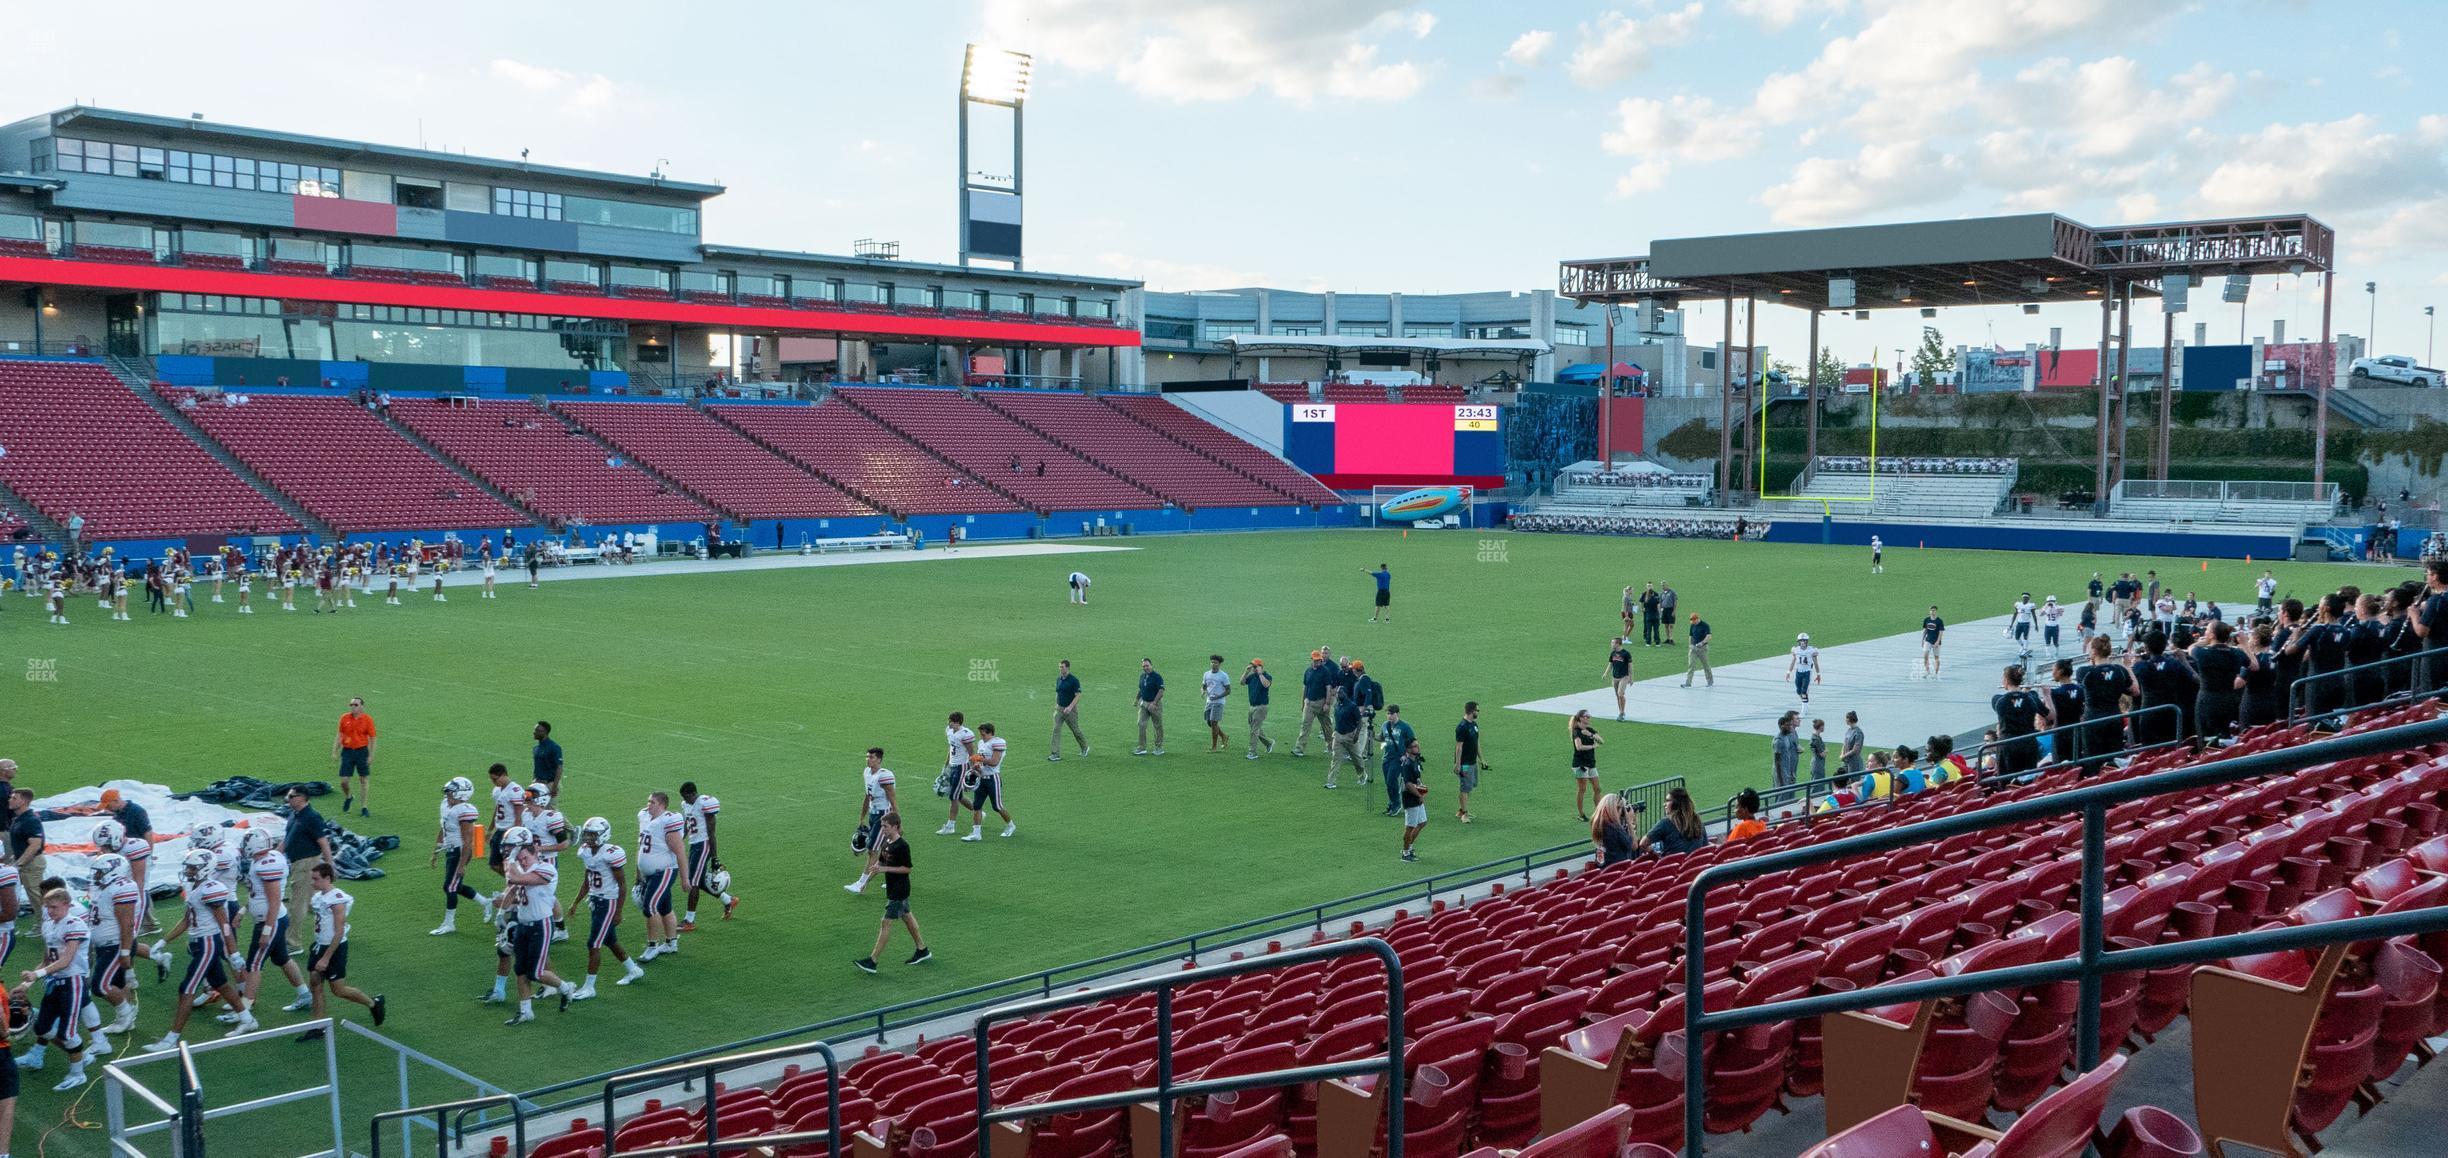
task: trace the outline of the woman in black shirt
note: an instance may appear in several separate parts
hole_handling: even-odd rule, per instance
[[[2047,696],[2024,688],[2024,670],[2020,664],[2005,667],[2002,679],[2002,690],[1991,699],[1996,714],[1999,743],[1995,753],[2000,778],[2020,775],[2038,766],[2041,748],[2035,734],[2046,725],[2049,708]]]
[[[2165,712],[2135,719],[2134,733],[2138,744],[2156,744],[2198,735],[2193,710],[2200,682],[2186,661],[2168,651],[2169,639],[2164,633],[2154,630],[2144,637],[2145,656],[2137,666],[2134,675],[2140,690],[2140,709],[2147,709],[2161,705],[2172,705],[2179,709],[2181,717],[2171,725]]]
[[[1633,858],[1637,853],[1637,840],[1630,826],[1630,819],[1620,794],[1609,793],[1601,797],[1596,807],[1592,827],[1592,841],[1602,850],[1602,867]]]
[[[2084,718],[2089,721],[2083,732],[2082,756],[2087,760],[2103,760],[2124,748],[2126,721],[2116,718],[2124,713],[2123,698],[2130,696],[2138,699],[2140,692],[2130,669],[2112,660],[2113,644],[2106,634],[2094,635],[2090,642],[2091,662],[2077,672],[2076,681],[2081,693]]]
[[[2074,682],[2074,662],[2068,659],[2058,659],[2052,668],[2052,685],[2047,692],[2054,728],[2063,729],[2080,722],[2084,717],[2082,693],[2079,685]],[[2060,732],[2051,740],[2059,761],[2070,761],[2080,758],[2078,732]]]
[[[2248,639],[2248,666],[2243,675],[2245,684],[2241,699],[2241,722],[2248,728],[2276,722],[2285,718],[2286,705],[2278,690],[2274,627],[2265,623],[2253,628]]]
[[[2301,657],[2304,679],[2308,681],[2305,696],[2307,711],[2315,717],[2345,708],[2349,690],[2344,679],[2332,678],[2312,678],[2341,671],[2346,667],[2351,630],[2339,622],[2345,612],[2345,598],[2333,592],[2321,599],[2316,621],[2300,630],[2287,650]]]
[[[2383,687],[2387,694],[2400,694],[2412,687],[2413,663],[2403,658],[2423,650],[2423,639],[2413,631],[2411,612],[2419,599],[2419,586],[2405,584],[2390,591],[2386,599],[2386,617],[2383,630],[2383,659],[2395,661],[2383,671]]]
[[[2349,666],[2358,667],[2379,663],[2386,655],[2387,623],[2382,614],[2382,599],[2375,593],[2365,593],[2357,600],[2357,616],[2350,628],[2347,657]],[[2387,695],[2385,674],[2376,667],[2350,676],[2352,703],[2356,706],[2367,706],[2378,703]]]
[[[1589,794],[1599,785],[1596,767],[1596,747],[1603,741],[1591,725],[1588,712],[1584,709],[1576,713],[1570,720],[1571,766],[1576,785],[1576,812],[1586,821],[1590,817],[1584,802]]]
[[[1705,827],[1698,816],[1691,797],[1685,789],[1678,787],[1671,790],[1668,797],[1666,815],[1648,833],[1643,843],[1645,850],[1653,854],[1668,855],[1691,852],[1708,844]]]
[[[2195,714],[2201,735],[2208,739],[2224,739],[2232,734],[2241,716],[2241,693],[2245,685],[2244,673],[2250,665],[2250,658],[2232,643],[2234,629],[2223,621],[2209,624],[2208,640],[2192,649],[2192,657],[2199,676],[2199,690],[2196,697]]]

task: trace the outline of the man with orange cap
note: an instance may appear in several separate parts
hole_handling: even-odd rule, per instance
[[[1312,723],[1318,725],[1323,742],[1331,743],[1333,733],[1329,702],[1335,674],[1324,649],[1312,650],[1310,664],[1302,675],[1302,701],[1300,727],[1292,754],[1296,757],[1306,756],[1305,748]]]
[[[100,807],[119,822],[126,836],[149,841],[153,831],[150,822],[149,815],[143,807],[126,798],[116,789],[105,789],[100,798]]]

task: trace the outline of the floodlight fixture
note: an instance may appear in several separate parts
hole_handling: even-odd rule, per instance
[[[1015,107],[1025,101],[1034,69],[1031,55],[989,46],[971,44],[966,49],[962,78],[962,94],[970,101]]]

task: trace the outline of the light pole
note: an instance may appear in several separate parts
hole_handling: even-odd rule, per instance
[[[2436,320],[2435,311],[2436,307],[2427,305],[2423,311],[2426,318],[2426,364],[2434,364],[2435,352]]]
[[[2367,327],[2367,343],[2369,343],[2371,355],[2377,356],[2379,349],[2376,340],[2376,281],[2367,281],[2365,288],[2370,300],[2370,317]]]

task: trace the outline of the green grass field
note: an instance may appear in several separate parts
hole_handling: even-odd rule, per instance
[[[481,602],[464,579],[450,604],[367,605],[337,618],[204,606],[198,619],[110,624],[86,602],[71,628],[46,627],[33,601],[10,597],[0,618],[8,668],[55,660],[56,681],[0,680],[0,747],[38,794],[123,776],[188,788],[239,772],[274,779],[328,776],[333,721],[350,695],[363,695],[381,728],[374,817],[351,826],[401,837],[382,880],[357,884],[352,981],[390,996],[389,1035],[495,1082],[522,1088],[963,987],[1576,839],[1563,719],[1505,711],[1501,705],[1598,686],[1623,584],[1665,578],[1716,627],[1720,665],[1784,651],[1800,617],[1822,646],[1910,630],[1928,603],[1997,605],[2040,583],[2075,591],[2091,571],[2154,566],[2204,590],[2245,591],[2259,564],[1991,553],[1889,550],[1887,574],[1870,577],[1861,549],[1633,539],[1474,535],[1355,531],[1133,540],[1132,551],[554,583]],[[524,776],[530,725],[549,718],[568,753],[567,815],[610,817],[625,844],[645,793],[692,778],[724,800],[721,844],[744,901],[734,922],[707,921],[645,981],[515,1030],[477,1001],[495,961],[481,931],[437,939],[438,874],[425,867],[440,782],[502,760]],[[1322,792],[1322,745],[1293,760],[1298,670],[1319,643],[1362,657],[1419,730],[1437,773],[1462,701],[1479,699],[1490,773],[1463,828],[1438,796],[1416,866],[1403,863],[1377,787]],[[862,749],[875,743],[899,772],[915,850],[915,905],[937,960],[903,969],[901,939],[877,977],[850,968],[873,937],[882,899],[844,895]],[[957,708],[1010,739],[1009,794],[1021,836],[968,845],[931,834],[943,811],[926,787],[940,759],[942,716]],[[1681,774],[1705,803],[1766,777],[1766,742],[1750,736],[1607,723],[1602,769],[1610,786]],[[1246,763],[1235,697],[1226,754],[1207,756],[1195,685],[1210,651],[1276,669],[1275,756]],[[59,1060],[25,1080],[14,1152],[99,1156],[102,1120],[102,1094],[55,1095]],[[204,1074],[215,1104],[315,1080],[308,1046],[223,1054]],[[1131,757],[1128,703],[1140,656],[1152,657],[1172,685],[1167,756]],[[1044,763],[1056,659],[1075,662],[1093,756]],[[397,1096],[391,1067],[369,1047],[349,1049],[352,1147],[364,1149],[363,1112]],[[319,1145],[304,1109],[248,1126],[246,1153],[292,1153]],[[2372,569],[2278,563],[2293,590],[2373,580]],[[1370,626],[1368,568],[1385,560],[1396,574],[1396,623]],[[1060,577],[1077,566],[1096,577],[1091,607],[1068,606]],[[140,1041],[161,1034],[169,1002],[148,982]],[[1663,650],[1642,653],[1645,679],[1681,669]],[[556,967],[581,973],[583,953],[561,945]],[[457,1096],[445,1085],[419,1082],[418,1098]]]

